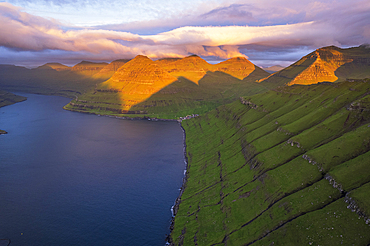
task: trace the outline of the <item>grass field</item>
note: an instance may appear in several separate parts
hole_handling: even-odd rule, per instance
[[[370,225],[366,224],[370,211],[369,202],[370,162],[370,106],[369,102],[370,80],[363,81],[301,86],[281,87],[262,94],[245,97],[241,100],[218,108],[202,116],[182,122],[186,135],[188,166],[185,186],[174,222],[174,229],[171,234],[174,245],[368,245],[370,241]]]

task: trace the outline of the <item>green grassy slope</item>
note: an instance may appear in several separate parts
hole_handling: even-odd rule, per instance
[[[0,107],[3,107],[9,105],[26,100],[27,98],[25,97],[16,95],[12,93],[1,90],[0,91]],[[5,134],[6,132],[7,131],[1,130],[0,129],[0,134]]]
[[[176,81],[154,94],[146,100],[130,108],[133,114],[123,114],[121,111],[122,107],[122,103],[117,92],[113,90],[111,91],[92,91],[78,97],[78,103],[74,99],[64,108],[76,111],[119,116],[142,117],[146,117],[166,119],[174,119],[191,114],[201,114],[209,111],[221,105],[229,103],[237,99],[242,95],[251,95],[268,90],[265,87],[258,83],[241,80],[221,72],[209,72],[200,80],[198,85],[186,79],[181,77]],[[71,103],[77,104],[78,106],[71,105]]]
[[[289,87],[281,87],[262,94],[254,95],[218,108],[202,116],[182,122],[186,135],[188,166],[186,181],[174,222],[174,227],[171,234],[174,245],[364,245],[370,244],[369,206],[370,162],[370,80],[305,86],[297,85]]]

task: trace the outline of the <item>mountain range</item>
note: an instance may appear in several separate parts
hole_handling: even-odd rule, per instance
[[[233,101],[242,95],[247,95],[265,90],[264,86],[255,82],[258,79],[265,77],[269,74],[243,57],[232,58],[218,64],[210,64],[198,56],[191,56],[180,59],[162,59],[154,62],[147,57],[139,55],[123,65],[114,73],[110,79],[97,85],[94,90],[78,97],[65,107],[67,109],[100,114],[144,114],[150,117],[173,118],[193,113],[203,113],[222,104]]]
[[[344,49],[333,46],[319,48],[288,67],[284,68],[276,66],[271,68],[276,71],[271,74],[252,63],[243,57],[237,57],[215,64],[210,64],[198,56],[194,55],[183,58],[165,58],[153,61],[143,56],[138,56],[131,60],[126,59],[116,60],[109,63],[99,63],[83,61],[71,67],[58,63],[48,63],[36,68],[32,69],[11,65],[0,65],[0,88],[7,90],[13,90],[35,93],[50,94],[66,96],[76,99],[64,108],[71,110],[101,114],[137,114],[141,117],[177,118],[190,113],[204,113],[220,105],[231,102],[241,96],[251,95],[281,86],[299,84],[309,85],[324,82],[337,82],[370,77],[370,49],[366,44],[361,46]]]

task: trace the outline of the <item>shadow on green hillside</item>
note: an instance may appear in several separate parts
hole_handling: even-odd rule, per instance
[[[341,66],[335,71],[335,74],[338,78],[337,82],[338,81],[345,79],[361,79],[365,78],[370,77],[370,58],[368,62],[363,62],[360,60],[355,60],[351,62],[345,64]]]
[[[199,85],[183,77],[179,77],[178,80],[165,87],[161,90],[151,96],[146,100],[130,108],[133,111],[144,111],[146,115],[150,117],[169,118],[176,118],[190,114],[201,114],[209,111],[221,105],[229,103],[238,99],[242,96],[247,96],[263,92],[267,90],[263,85],[253,82],[248,82],[248,77],[243,80],[238,79],[226,73],[218,71],[213,72],[209,72],[199,81]],[[251,74],[252,77],[257,77],[257,74]]]

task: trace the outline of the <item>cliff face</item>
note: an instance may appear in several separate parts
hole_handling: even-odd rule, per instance
[[[124,110],[128,110],[133,106],[143,101],[166,86],[175,81],[177,79],[169,74],[147,57],[143,56],[138,56],[136,57],[119,68],[109,80],[99,85],[98,90],[102,91],[106,90],[107,91],[111,90],[115,91],[122,102],[123,108]]]
[[[267,78],[260,80],[260,82],[267,84],[286,85],[301,84],[305,84],[307,85],[322,82],[332,82],[344,80],[348,78],[352,78],[356,79],[370,77],[370,49],[363,46],[346,49],[341,49],[334,46],[321,48],[309,54],[290,66],[278,72],[273,74]]]
[[[296,85],[278,88],[265,93],[242,98],[234,103],[222,106],[202,116],[181,122],[186,132],[186,152],[188,164],[182,195],[177,205],[172,234],[172,245],[368,245],[370,241],[370,176],[368,171],[370,167],[370,110],[369,105],[370,79],[351,82],[320,84],[306,86]]]
[[[347,63],[354,61],[347,55],[345,55],[341,52],[335,47],[330,47],[328,48],[323,48],[314,52],[307,56],[302,59],[305,60],[305,59],[311,63],[307,68],[295,77],[288,85],[299,84],[312,84],[320,82],[333,82],[338,80],[338,78],[335,74],[335,71],[340,67]]]

